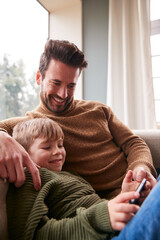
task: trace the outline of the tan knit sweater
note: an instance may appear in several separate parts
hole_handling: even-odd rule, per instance
[[[137,136],[133,134],[131,130],[118,120],[109,107],[98,102],[74,100],[66,111],[59,113],[53,113],[47,109],[41,98],[41,104],[34,110],[27,113],[25,118],[14,118],[0,122],[0,128],[4,129],[10,134],[12,134],[12,129],[17,122],[26,118],[47,117],[57,121],[63,129],[65,137],[64,141],[64,145],[66,149],[67,155],[66,161],[64,165],[64,170],[76,172],[86,179],[100,195],[100,196],[108,198],[115,196],[119,193],[122,181],[128,169],[133,169],[138,166],[143,166],[146,170],[150,170],[156,177],[156,173],[152,163],[151,153],[144,141]]]
[[[70,173],[64,171],[60,172],[52,172],[42,168],[40,170],[40,174],[42,182],[42,187],[40,191],[35,191],[32,181],[31,175],[26,171],[26,183],[20,188],[16,188],[14,184],[10,184],[7,199],[8,229],[10,240],[30,240],[34,239],[39,240],[91,240],[110,239],[114,233],[111,228],[110,223],[107,206],[107,201],[100,199],[91,186],[83,179]]]

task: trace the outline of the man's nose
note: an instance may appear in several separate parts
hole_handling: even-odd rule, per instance
[[[68,93],[67,92],[67,88],[66,87],[62,87],[60,88],[59,89],[59,90],[57,94],[60,98],[65,99],[67,97]]]

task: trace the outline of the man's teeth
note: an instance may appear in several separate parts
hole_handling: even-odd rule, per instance
[[[54,97],[55,100],[60,103],[64,102],[65,101]]]

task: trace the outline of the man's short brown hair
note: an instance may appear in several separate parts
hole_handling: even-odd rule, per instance
[[[58,40],[53,40],[51,39],[46,42],[44,51],[40,57],[39,70],[42,76],[42,79],[44,79],[46,71],[47,71],[49,63],[50,63],[51,59],[54,59],[59,61],[70,66],[81,69],[80,70],[80,71],[84,68],[86,68],[88,64],[87,63],[84,56],[83,52],[79,50],[77,46],[75,44],[68,42],[70,41]]]

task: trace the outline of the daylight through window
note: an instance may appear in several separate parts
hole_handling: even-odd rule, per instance
[[[3,1],[0,1],[0,28],[1,30],[0,59],[0,120],[2,120],[11,117],[24,115],[26,111],[33,109],[39,102],[39,88],[36,84],[35,78],[35,74],[38,68],[40,55],[43,51],[45,43],[48,37],[48,13],[37,1],[29,0],[7,0]]]

